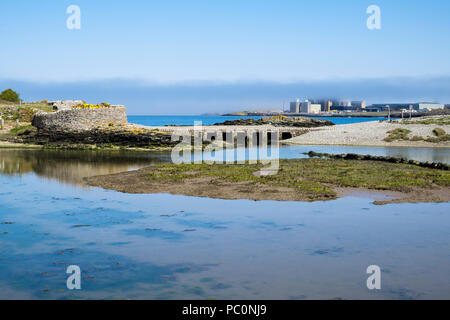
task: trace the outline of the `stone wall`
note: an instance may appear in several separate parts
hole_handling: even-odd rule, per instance
[[[123,106],[112,106],[95,109],[79,109],[63,110],[52,113],[45,113],[41,112],[34,115],[32,122],[32,125],[40,130],[53,131],[84,131],[107,126],[111,123],[118,124],[127,124],[127,119],[126,108]]]

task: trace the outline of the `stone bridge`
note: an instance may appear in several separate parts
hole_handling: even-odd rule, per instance
[[[162,131],[181,136],[186,135],[194,136],[194,132],[202,132],[203,138],[205,140],[215,140],[219,139],[225,141],[228,139],[234,140],[237,138],[241,137],[248,143],[249,139],[256,139],[259,146],[261,138],[266,137],[269,144],[271,143],[271,140],[276,138],[280,141],[289,139],[301,135],[310,130],[310,128],[303,128],[283,127],[267,125],[249,126],[242,126],[234,125],[230,126],[224,125],[205,125],[196,127],[194,126],[163,126],[153,127],[149,126],[135,125],[136,126],[145,129]]]

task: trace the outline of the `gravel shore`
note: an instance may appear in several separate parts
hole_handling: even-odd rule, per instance
[[[309,132],[291,139],[282,141],[287,144],[304,145],[349,145],[372,146],[418,147],[442,147],[446,148],[450,147],[450,142],[444,142],[434,143],[423,141],[397,141],[387,142],[382,140],[388,136],[388,131],[399,128],[404,128],[410,130],[409,137],[418,136],[426,138],[434,136],[433,129],[438,128],[442,128],[450,135],[450,125],[440,125],[432,124],[428,125],[420,124],[403,124],[399,121],[393,122],[381,121],[374,121],[372,122],[365,122],[352,124],[338,125],[330,127],[323,127],[309,130]]]

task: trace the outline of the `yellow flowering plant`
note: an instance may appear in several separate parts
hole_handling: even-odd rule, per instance
[[[94,109],[107,108],[111,107],[111,104],[103,102],[104,103],[97,104],[95,105],[86,103],[82,104],[79,105],[72,108],[73,109]]]

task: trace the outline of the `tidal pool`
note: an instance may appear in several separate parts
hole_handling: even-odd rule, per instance
[[[125,194],[84,186],[82,176],[128,170],[152,163],[168,162],[167,155],[129,154],[119,157],[97,153],[81,153],[79,157],[74,153],[28,151],[25,157],[23,151],[1,150],[0,156],[0,299],[274,299],[415,299],[450,299],[450,203],[373,205],[369,196],[348,197],[326,202],[288,202],[210,199],[162,194],[146,195]],[[82,273],[82,290],[68,290],[66,286],[66,267],[78,264]],[[370,265],[381,266],[381,290],[368,290],[366,286],[366,268]]]

